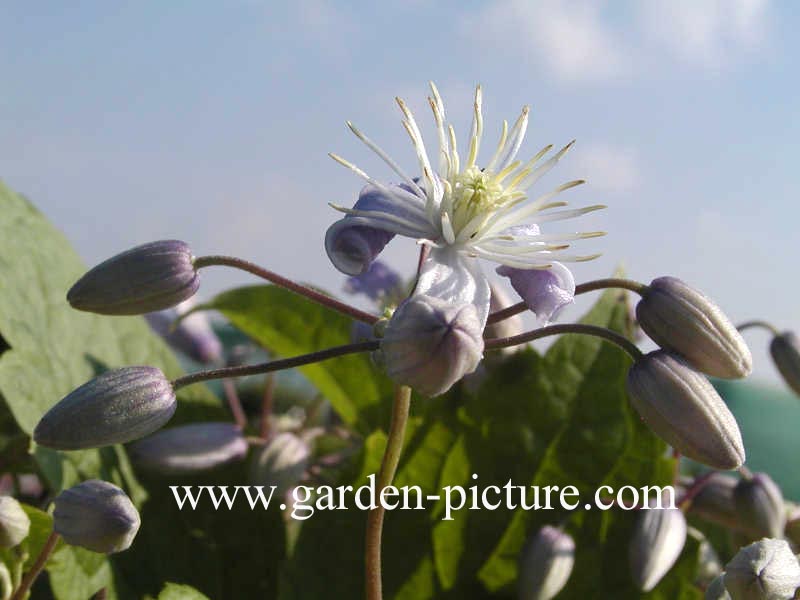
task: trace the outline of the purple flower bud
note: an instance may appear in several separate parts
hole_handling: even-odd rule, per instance
[[[158,368],[146,366],[118,368],[105,373],[74,390],[55,405],[44,415],[34,430],[33,439],[40,445],[59,450],[73,450],[94,448],[132,441],[148,435],[163,426],[172,416],[176,408],[176,397],[169,381]]]
[[[721,473],[713,473],[692,500],[689,509],[689,513],[730,528],[736,527],[741,524],[734,504],[733,491],[739,480],[732,476]]]
[[[740,378],[748,376],[752,369],[752,356],[742,336],[719,307],[704,295],[681,280],[673,277],[662,277],[653,280],[644,293],[636,308],[637,319],[643,331],[661,347],[681,355],[696,369],[709,375],[724,378]]]
[[[632,404],[652,431],[687,457],[720,470],[734,469],[742,465],[746,457],[740,432],[735,419],[716,391],[704,376],[690,368],[679,358],[662,349],[648,354],[637,360],[628,373],[627,386]]]
[[[768,600],[791,599],[800,583],[800,565],[786,541],[766,538],[741,549],[727,565],[724,580],[725,587],[733,600]]]
[[[170,346],[202,364],[216,363],[221,361],[223,352],[222,344],[212,328],[206,312],[194,312],[183,318],[175,326],[175,321],[191,309],[194,305],[193,299],[189,299],[173,308],[146,314],[145,317],[152,329],[162,337]]]
[[[565,587],[574,566],[575,543],[572,537],[560,529],[547,525],[539,530],[533,537],[528,540],[520,555],[519,575],[518,580],[519,594],[520,600],[549,600],[557,595]]]
[[[704,597],[704,600],[731,600],[731,597],[724,585],[724,573],[715,578],[706,589]]]
[[[639,511],[633,537],[629,547],[629,559],[633,578],[639,590],[646,592],[652,590],[676,562],[681,553],[685,543],[687,532],[687,525],[683,513],[678,508],[656,508],[652,506]]]
[[[733,492],[734,504],[741,522],[756,536],[763,537],[782,538],[786,522],[786,513],[783,496],[780,489],[766,473],[757,473],[750,479],[744,478],[740,480]]]
[[[262,485],[266,487],[275,486],[277,494],[282,495],[299,482],[308,466],[311,453],[309,446],[304,440],[294,434],[288,432],[284,432],[277,435],[263,448],[254,461],[251,473],[251,481],[256,485]]]
[[[535,313],[541,324],[545,325],[556,318],[559,312],[568,305],[574,302],[575,284],[574,279],[570,271],[560,263],[554,263],[550,269],[530,269],[526,270],[504,266],[497,267],[496,272],[501,275],[509,277],[512,286],[521,297],[529,309]]]
[[[399,384],[406,385],[427,396],[435,396],[445,392],[464,376],[475,371],[482,357],[483,347],[482,326],[474,304],[455,306],[438,298],[425,295],[414,295],[400,305],[388,323],[381,345],[381,352],[389,377]]]
[[[796,394],[800,395],[800,341],[793,332],[787,331],[775,336],[772,340],[770,346],[770,352],[774,362],[785,382]]]
[[[370,265],[367,271],[347,279],[345,286],[345,291],[352,294],[364,294],[372,300],[378,301],[388,297],[401,295],[403,282],[399,274],[380,260],[375,260]]]
[[[68,302],[78,310],[110,315],[138,315],[171,307],[194,295],[200,284],[199,275],[194,266],[194,257],[188,245],[180,241],[168,240],[144,244],[117,255],[92,268],[72,286],[67,295]]]
[[[130,547],[140,526],[140,518],[138,512],[128,497],[121,489],[110,483],[98,480],[88,480],[62,492],[54,501],[53,524],[55,532],[61,535],[66,543],[88,549],[95,552],[108,554],[123,551]]]
[[[30,520],[27,514],[17,500],[9,496],[0,496],[0,547],[5,548],[10,548],[18,545],[27,537],[30,529]]]
[[[167,474],[180,474],[206,470],[241,459],[247,454],[248,445],[238,427],[231,423],[196,423],[163,430],[131,444],[128,448],[129,454],[135,465],[150,470]]]

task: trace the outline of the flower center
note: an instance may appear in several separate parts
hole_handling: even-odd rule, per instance
[[[482,215],[488,217],[509,200],[509,195],[501,183],[502,179],[490,171],[481,170],[478,166],[471,166],[456,176],[455,181],[452,187],[453,227],[456,233],[476,217]]]

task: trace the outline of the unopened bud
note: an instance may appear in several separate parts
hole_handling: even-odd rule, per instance
[[[247,454],[248,445],[239,428],[233,423],[196,423],[158,431],[154,434],[131,444],[128,448],[129,455],[137,466],[156,472],[168,474],[180,474],[206,470],[241,459]]]
[[[633,537],[629,546],[629,558],[632,576],[637,587],[644,592],[652,590],[676,562],[682,551],[686,540],[687,526],[683,513],[678,508],[657,508],[650,506],[639,511]]]
[[[731,600],[731,597],[726,588],[725,589],[724,578],[725,574],[723,572],[711,582],[705,591],[704,600]]]
[[[704,376],[689,367],[679,358],[665,351],[659,350],[648,354],[637,360],[628,373],[627,384],[632,403],[647,425],[660,437],[687,457],[720,470],[734,469],[742,465],[745,459],[745,453],[739,428],[733,415],[713,387]]]
[[[755,536],[762,537],[782,538],[786,522],[786,512],[781,490],[766,473],[755,473],[751,479],[744,478],[740,480],[733,492],[733,500],[740,519]]]
[[[704,295],[681,280],[673,277],[661,277],[652,281],[644,292],[636,308],[637,319],[643,331],[661,347],[681,355],[697,370],[716,377],[736,379],[746,377],[752,371],[752,355],[740,333],[718,306]]]
[[[108,554],[123,551],[130,547],[140,525],[140,518],[138,512],[129,498],[121,489],[110,483],[98,480],[88,480],[62,492],[54,501],[53,524],[55,532],[61,535],[68,544],[85,548],[95,552]]]
[[[30,528],[30,520],[27,514],[17,500],[9,496],[0,496],[0,547],[5,548],[10,548],[16,546],[24,540],[28,535]]]
[[[800,565],[785,540],[763,539],[741,549],[727,565],[724,580],[725,586],[733,600],[770,600],[791,599],[800,583]]]
[[[518,579],[519,591],[520,600],[549,600],[557,595],[565,586],[570,576],[574,564],[575,544],[573,538],[559,528],[546,525],[539,530],[533,537],[528,540],[520,555],[519,575]]]
[[[739,480],[733,476],[714,472],[693,498],[689,508],[689,514],[698,516],[706,520],[731,528],[738,527],[741,523],[734,504],[733,491]]]
[[[144,244],[117,255],[94,267],[76,282],[67,294],[67,301],[78,310],[110,315],[137,315],[169,308],[194,295],[200,284],[199,275],[194,266],[194,257],[188,245],[175,239]]]
[[[389,377],[399,384],[406,385],[427,396],[436,396],[445,392],[464,376],[474,371],[481,360],[483,351],[482,326],[475,306],[471,304],[455,306],[438,298],[425,295],[416,295],[411,297],[397,309],[388,324],[381,345],[381,349]]]
[[[176,408],[176,398],[170,383],[158,368],[146,366],[118,368],[105,373],[74,390],[55,405],[44,415],[34,430],[33,439],[40,445],[59,450],[72,450],[94,448],[132,441],[148,435],[163,426],[172,416]]]
[[[775,336],[772,340],[770,346],[770,352],[774,362],[786,384],[797,394],[800,395],[800,341],[793,332],[788,331]]]
[[[285,432],[277,435],[263,448],[254,461],[250,480],[256,485],[262,485],[266,487],[275,486],[276,493],[283,494],[299,482],[308,466],[311,452],[307,443],[293,433]]]

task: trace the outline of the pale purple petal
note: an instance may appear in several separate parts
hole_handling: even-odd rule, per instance
[[[519,269],[506,266],[501,266],[496,269],[497,274],[509,277],[512,286],[517,292],[531,311],[535,313],[541,324],[545,325],[554,319],[563,308],[574,301],[575,283],[571,272],[561,263],[553,262],[551,269]]]
[[[173,348],[185,354],[194,360],[202,364],[209,364],[218,362],[222,359],[223,349],[222,344],[213,329],[206,313],[202,312],[195,312],[184,318],[175,325],[176,320],[194,307],[194,299],[189,299],[173,308],[146,314],[144,315],[151,328],[157,333]]]
[[[424,294],[441,299],[454,306],[469,304],[475,305],[482,328],[485,324],[489,313],[491,294],[489,283],[481,268],[477,259],[463,255],[452,247],[432,248],[422,268],[413,295]]]
[[[348,275],[358,275],[366,272],[372,262],[392,238],[397,234],[417,239],[435,237],[436,233],[428,221],[424,211],[418,204],[419,199],[401,186],[387,186],[389,193],[374,185],[368,185],[363,188],[353,209],[366,212],[358,215],[348,215],[331,225],[326,233],[325,242],[326,252],[336,268]]]

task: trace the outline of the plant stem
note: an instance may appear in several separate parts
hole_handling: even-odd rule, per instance
[[[714,471],[710,471],[696,478],[690,487],[686,489],[683,495],[676,503],[677,508],[681,508],[689,502],[700,493],[716,472]]]
[[[760,327],[768,330],[774,335],[780,335],[780,331],[776,327],[769,323],[765,321],[761,320],[751,320],[740,324],[736,327],[740,332],[746,329]]]
[[[631,280],[620,278],[606,278],[586,282],[576,286],[575,292],[575,296],[600,289],[613,288],[618,288],[627,289],[641,295],[646,291],[648,286],[644,284]],[[509,318],[529,309],[524,301],[513,305],[489,315],[487,324],[491,324]]]
[[[214,255],[200,257],[195,259],[194,264],[196,269],[212,266],[228,266],[242,270],[257,276],[305,297],[313,301],[338,311],[360,321],[373,324],[379,320],[378,316],[365,312],[318,291],[288,279],[248,261],[234,257]]]
[[[338,346],[315,352],[286,359],[277,360],[259,364],[230,367],[192,373],[176,379],[171,382],[174,390],[202,381],[267,373],[309,364],[348,354],[375,350],[379,348],[379,341],[374,340]]]
[[[602,327],[583,324],[559,324],[540,328],[519,335],[502,338],[496,338],[485,340],[485,350],[494,349],[517,345],[549,336],[572,333],[595,336],[615,344],[624,350],[635,360],[641,358],[643,354],[636,345],[620,334]]]
[[[401,455],[410,406],[411,390],[408,386],[397,386],[395,390],[390,429],[378,477],[376,488],[379,500],[376,507],[369,512],[367,521],[365,561],[365,583],[367,600],[382,600],[381,555],[381,544],[382,532],[385,510],[381,502],[381,493],[383,489],[391,484],[394,478]]]
[[[235,382],[231,379],[224,379],[222,383],[224,392],[236,425],[240,430],[244,430],[247,424],[247,419],[237,392]]]
[[[260,438],[266,440],[270,437],[271,429],[271,419],[273,410],[274,400],[275,378],[273,374],[267,374],[265,381],[265,389],[262,397],[261,412],[260,416],[259,433]]]
[[[22,600],[26,595],[37,577],[43,569],[51,555],[59,539],[59,534],[54,531],[51,532],[34,564],[28,573],[24,577],[20,585],[14,593],[10,600]]]

